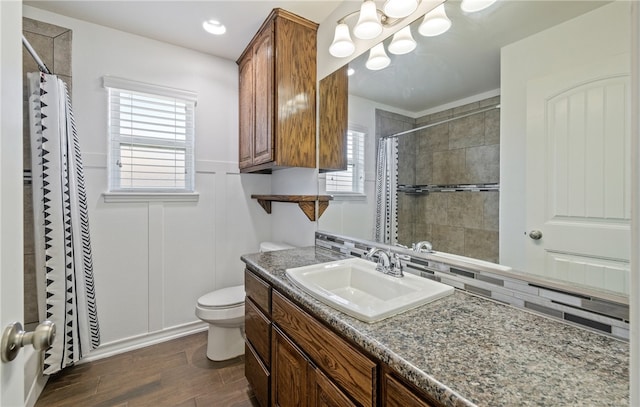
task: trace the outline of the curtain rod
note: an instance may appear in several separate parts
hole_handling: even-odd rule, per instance
[[[391,135],[380,137],[383,139],[389,138],[393,138],[404,135],[435,126],[449,122],[455,120],[463,118],[488,111],[495,109],[499,109],[501,104],[497,104],[492,106],[475,111],[465,114],[453,117],[419,127],[413,129],[400,132]]]
[[[44,63],[37,53],[23,34],[22,37],[22,43],[38,65],[40,71],[49,74],[51,74],[51,72]]]

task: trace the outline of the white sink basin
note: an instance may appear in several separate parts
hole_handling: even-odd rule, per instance
[[[438,299],[453,293],[455,288],[438,282],[406,273],[404,277],[399,278],[386,275],[375,270],[376,263],[359,258],[352,258],[343,260],[295,268],[287,269],[286,274],[298,287],[320,301],[365,322],[375,322]]]

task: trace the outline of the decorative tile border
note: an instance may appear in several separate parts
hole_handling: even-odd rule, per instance
[[[410,255],[404,264],[405,271],[441,282],[474,294],[572,324],[623,340],[629,341],[629,305],[571,292],[509,276],[509,277],[470,267],[459,267]],[[368,241],[335,235],[325,232],[315,232],[315,246],[321,248],[357,257],[364,257],[373,246],[387,248],[387,246]],[[408,250],[400,248],[392,248],[392,251],[407,256]]]

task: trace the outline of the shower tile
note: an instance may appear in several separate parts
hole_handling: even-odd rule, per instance
[[[24,235],[23,239],[24,243],[24,255],[35,253],[34,242],[33,214],[32,189],[31,185],[23,185],[23,223]]]
[[[423,185],[432,184],[433,174],[433,154],[428,152],[419,152],[415,157],[415,184],[419,185]]]
[[[458,192],[447,194],[448,198],[447,217],[449,225],[467,228],[482,228],[484,201],[483,196],[478,192]]]
[[[432,227],[430,240],[433,246],[434,250],[455,254],[464,255],[464,241],[465,237],[464,232],[464,228],[458,227],[438,225],[433,224]]]
[[[434,152],[433,157],[433,184],[451,184],[462,183],[465,177],[465,152],[462,148],[457,150],[453,150],[441,152]]]
[[[24,283],[24,319],[25,323],[39,322],[37,299],[36,273],[35,260],[35,254],[24,255],[24,271],[23,275]]]
[[[498,261],[498,232],[478,229],[465,229],[465,256],[487,261],[497,263]]]
[[[419,134],[418,139],[418,148],[421,153],[425,151],[431,152],[440,151],[445,151],[449,149],[449,125],[446,123],[438,125],[422,130]]]
[[[463,148],[484,145],[484,135],[485,131],[484,126],[484,114],[482,113],[477,114],[462,118],[449,122],[449,148],[452,149]]]
[[[471,111],[476,110],[480,108],[480,102],[475,102],[457,107],[453,109],[453,116],[460,115],[471,112]]]
[[[498,144],[500,143],[500,109],[494,109],[489,111],[485,112],[485,145]]]
[[[481,101],[479,101],[479,106],[480,108],[492,106],[496,105],[500,103],[500,96],[493,96],[495,97],[488,98]]]
[[[53,38],[28,32],[24,32],[25,37],[36,51],[39,56],[48,68],[53,66],[54,43]],[[38,66],[34,59],[23,46],[23,72],[39,72]]]
[[[448,225],[447,220],[448,213],[447,211],[448,201],[446,193],[439,193],[435,192],[424,195],[420,195],[417,199],[417,214],[416,219],[424,219],[424,223],[444,225]]]
[[[23,17],[22,26],[23,31],[30,33],[37,34],[53,38],[69,30],[70,29],[51,24],[28,18]],[[27,39],[31,42],[30,38]]]
[[[416,183],[415,179],[416,157],[415,134],[409,134],[398,138],[398,184],[413,185]]]
[[[486,146],[474,147],[466,149],[466,170],[465,179],[466,183],[494,183],[499,182],[499,145]]]
[[[53,42],[54,52],[54,58],[53,71],[57,74],[68,76],[72,76],[72,64],[71,55],[72,37],[72,33],[70,30],[54,38]]]
[[[495,231],[499,231],[499,192],[495,191],[488,192],[483,192],[479,193],[484,197],[483,219],[483,223],[482,228],[488,230]]]

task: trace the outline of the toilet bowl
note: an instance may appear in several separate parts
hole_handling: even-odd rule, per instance
[[[207,357],[214,361],[219,361],[231,359],[244,353],[244,307],[245,293],[243,284],[221,289],[205,294],[197,300],[195,312],[197,317],[209,324],[208,333]],[[259,245],[262,252],[287,249],[295,247],[283,243],[264,242]]]

